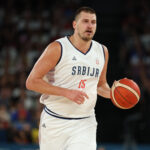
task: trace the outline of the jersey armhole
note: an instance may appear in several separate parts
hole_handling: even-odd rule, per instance
[[[58,65],[58,64],[60,61],[62,57],[63,49],[61,42],[57,41],[55,42],[58,42],[60,44],[61,48],[61,52],[60,57],[56,65]]]
[[[104,57],[104,61],[105,59],[105,53],[104,46],[101,44],[103,51]]]

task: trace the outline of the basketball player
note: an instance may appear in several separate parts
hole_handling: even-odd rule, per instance
[[[97,94],[106,98],[110,98],[110,88],[107,83],[106,76],[107,67],[108,59],[108,52],[107,48],[103,45],[93,40],[92,39],[96,31],[97,21],[96,14],[94,10],[88,7],[82,7],[77,10],[73,23],[74,32],[73,35],[64,37],[57,40],[49,44],[34,66],[26,82],[26,87],[31,90],[42,93],[40,100],[45,106],[41,116],[39,131],[40,150],[96,150],[96,133],[97,123],[95,117],[94,109],[96,102]]]

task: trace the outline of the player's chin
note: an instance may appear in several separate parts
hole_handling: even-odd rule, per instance
[[[83,37],[83,40],[88,41],[89,41],[93,39],[93,35],[91,35]]]

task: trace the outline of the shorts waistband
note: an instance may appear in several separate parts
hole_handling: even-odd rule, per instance
[[[46,113],[52,116],[60,119],[73,120],[77,120],[89,118],[91,116],[83,117],[75,118],[65,117],[58,114],[52,111],[45,106],[44,109]]]

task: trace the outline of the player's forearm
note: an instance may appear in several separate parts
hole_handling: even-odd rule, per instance
[[[27,89],[43,94],[53,95],[62,96],[66,96],[68,91],[67,90],[67,89],[55,86],[52,85],[41,79],[36,79],[30,80],[32,79],[27,79],[26,84]]]
[[[106,98],[110,98],[110,88],[108,84],[105,84],[101,85],[101,86],[97,88],[97,93],[98,95]]]

